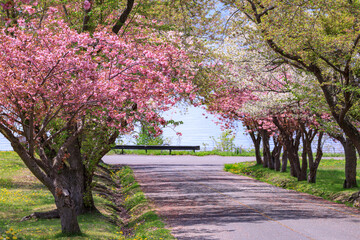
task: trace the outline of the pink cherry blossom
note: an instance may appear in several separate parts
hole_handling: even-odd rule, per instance
[[[51,134],[57,131],[52,127],[61,123],[60,129],[66,130],[72,125],[85,126],[89,122],[97,121],[111,128],[116,128],[122,133],[131,132],[137,121],[145,121],[154,126],[156,132],[160,134],[159,124],[165,124],[165,120],[159,116],[159,112],[167,110],[177,102],[184,99],[195,99],[195,89],[192,83],[194,70],[186,52],[176,46],[153,33],[143,33],[140,25],[138,29],[128,30],[128,35],[120,36],[112,34],[107,28],[96,30],[91,37],[88,33],[79,33],[69,27],[64,21],[53,17],[58,12],[50,7],[47,19],[43,19],[42,28],[38,29],[36,21],[27,23],[19,19],[22,25],[0,30],[0,128],[9,130],[8,136],[28,136],[25,130],[31,121],[34,139],[27,139],[31,141],[36,140],[34,144],[40,148],[42,143],[35,139],[53,139]],[[143,41],[140,45],[138,39],[154,39],[150,41]]]

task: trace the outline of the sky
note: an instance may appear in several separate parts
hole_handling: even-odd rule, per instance
[[[202,148],[206,148],[211,149],[215,146],[214,139],[218,142],[222,132],[220,126],[215,123],[217,120],[214,116],[207,114],[205,110],[200,107],[195,107],[191,106],[187,108],[187,111],[181,111],[180,109],[176,108],[164,114],[164,117],[168,120],[172,119],[176,121],[179,120],[183,121],[183,124],[177,127],[176,127],[175,131],[166,127],[163,134],[165,138],[170,138],[173,145],[197,145]],[[232,132],[236,135],[234,142],[235,146],[247,149],[253,147],[249,136],[245,135],[244,129],[240,125],[240,128]],[[176,131],[182,133],[181,137],[176,137]]]

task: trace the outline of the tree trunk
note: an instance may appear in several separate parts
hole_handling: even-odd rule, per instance
[[[343,145],[344,146],[345,156],[345,179],[343,187],[348,188],[357,187],[356,177],[357,157],[356,153],[356,149],[349,138],[346,138],[346,139]]]
[[[308,140],[310,140],[304,135],[306,135],[305,132],[306,131],[305,128],[301,134],[302,139],[303,143],[302,160],[302,165],[300,171],[299,181],[301,181],[306,180],[307,176],[307,166],[308,168],[307,155],[308,149],[310,144]],[[310,149],[311,151],[311,147],[310,145]]]
[[[308,182],[311,183],[315,183],[316,181],[317,170],[323,155],[322,148],[322,140],[324,133],[322,132],[320,132],[318,139],[317,147],[317,151],[315,160],[313,160],[312,149],[311,151],[311,145],[309,151],[308,149],[309,167]]]
[[[81,233],[79,225],[77,219],[78,213],[82,210],[83,202],[83,198],[81,188],[83,181],[79,181],[79,175],[77,174],[75,169],[71,169],[71,163],[70,167],[64,164],[62,168],[58,172],[55,177],[54,183],[55,189],[55,195],[54,193],[55,203],[57,208],[60,216],[62,229],[62,233],[69,234],[76,234]],[[69,159],[69,163],[70,162],[75,159]]]
[[[300,171],[300,176],[298,180],[301,181],[303,181],[307,179],[307,171],[308,165],[307,158],[307,154],[305,150],[303,150],[302,157],[302,163]]]
[[[280,121],[277,117],[273,117],[273,121],[275,125],[276,125],[280,132],[284,147],[286,150],[287,154],[287,158],[289,159],[291,170],[291,176],[297,177],[299,181],[307,179],[302,179],[301,176],[301,170],[300,161],[298,153],[299,145],[300,144],[301,132],[299,129],[295,130],[290,129],[290,127],[286,125],[286,120],[281,120],[281,124]]]
[[[289,153],[287,153],[288,159],[289,159],[290,167],[290,175],[297,178],[298,176],[298,172],[297,174],[296,168],[294,164],[294,161],[290,159],[292,159]]]
[[[357,157],[356,153],[356,149],[351,140],[346,135],[345,137],[341,134],[330,134],[333,138],[337,139],[342,145],[344,149],[345,157],[345,180],[343,186],[344,188],[348,188],[357,187],[356,176]]]
[[[285,143],[287,151],[287,156],[289,160],[291,169],[291,175],[298,178],[299,181],[306,180],[306,176],[305,179],[303,179],[301,177],[301,170],[300,161],[298,153],[300,138],[300,133],[298,132],[294,133],[296,134],[295,139],[292,139],[292,136],[287,136]]]
[[[282,146],[281,147],[279,140],[278,142],[278,137],[274,136],[273,137],[274,147],[271,154],[272,162],[274,163],[274,167],[276,171],[280,171],[281,165],[280,161],[280,157]]]
[[[81,233],[77,218],[78,215],[86,212],[86,208],[84,203],[85,183],[85,174],[83,160],[81,155],[79,142],[76,140],[72,145],[67,148],[68,155],[66,159],[64,159],[61,167],[56,173],[54,182],[55,190],[54,196],[56,205],[61,219],[62,232],[66,234],[76,234]]]
[[[81,233],[77,218],[78,214],[76,212],[76,206],[73,200],[72,201],[72,196],[70,192],[66,189],[63,189],[57,188],[55,196],[55,203],[59,212],[61,221],[62,233],[69,234],[76,234]]]
[[[287,156],[287,152],[285,148],[284,149],[282,157],[282,163],[281,170],[279,171],[283,172],[286,172],[288,160]]]
[[[311,183],[316,183],[317,168],[310,168],[309,171],[308,178],[308,182]]]
[[[98,211],[95,206],[92,191],[92,184],[94,173],[97,168],[99,163],[104,155],[111,150],[111,146],[115,143],[116,140],[119,135],[119,131],[115,130],[108,131],[106,125],[104,129],[103,127],[101,132],[98,128],[98,132],[94,133],[95,135],[88,134],[85,139],[96,139],[96,142],[92,144],[82,144],[76,155],[78,156],[82,150],[83,154],[81,156],[83,164],[84,182],[83,205],[81,213],[91,212]],[[126,122],[122,122],[121,125],[122,127],[126,127]],[[136,105],[132,106],[135,110]],[[103,136],[99,139],[98,136]],[[80,141],[78,145],[80,146]]]
[[[304,135],[306,135],[303,139],[303,158],[307,156],[308,156],[309,160],[309,169],[308,182],[311,183],[315,183],[316,179],[317,166],[316,169],[314,163],[313,158],[313,154],[311,146],[311,143],[306,132]]]
[[[68,160],[69,164],[67,167],[65,164],[63,174],[67,180],[67,188],[71,191],[72,195],[72,199],[75,205],[75,210],[77,214],[81,214],[86,212],[85,207],[84,201],[85,187],[85,168],[83,164],[83,160],[81,155],[79,142],[75,141],[70,147],[68,147],[69,156]]]
[[[259,165],[263,164],[261,157],[260,147],[261,143],[261,135],[259,133],[255,134],[255,132],[251,131],[250,130],[249,134],[251,138],[255,148],[256,161],[257,165]]]
[[[267,167],[271,169],[274,169],[274,165],[271,159],[270,147],[269,140],[270,140],[268,132],[265,130],[261,130],[262,139],[263,145],[263,167]]]

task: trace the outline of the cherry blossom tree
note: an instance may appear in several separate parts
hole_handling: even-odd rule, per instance
[[[116,36],[107,28],[101,28],[91,34],[75,32],[63,20],[57,19],[57,8],[48,8],[47,16],[42,19],[32,19],[28,21],[18,17],[17,23],[1,29],[0,53],[0,95],[0,132],[10,141],[13,148],[31,171],[49,190],[54,197],[57,209],[61,219],[62,231],[66,233],[75,233],[80,231],[76,216],[83,211],[85,181],[91,182],[94,161],[85,161],[93,158],[100,159],[108,151],[118,135],[132,130],[135,122],[139,120],[151,122],[156,130],[161,131],[157,126],[165,123],[156,110],[166,110],[185,96],[193,97],[191,81],[193,70],[186,53],[157,34],[153,34],[144,27],[133,29],[128,36]],[[83,171],[91,171],[86,176]],[[87,144],[91,142],[100,145]]]
[[[279,66],[272,62],[272,57],[265,48],[255,49],[246,46],[246,37],[236,36],[224,40],[224,47],[219,49],[226,54],[222,61],[229,62],[226,73],[221,75],[222,79],[217,81],[212,88],[212,92],[205,102],[208,106],[208,110],[220,114],[223,121],[241,120],[247,128],[253,141],[257,155],[257,163],[272,169],[280,170],[280,149],[284,147],[283,164],[286,168],[287,158],[289,158],[291,166],[291,174],[301,180],[307,179],[311,182],[315,182],[317,168],[322,156],[321,143],[323,134],[319,129],[315,116],[308,106],[304,90],[309,91],[314,88],[311,84],[311,76],[300,73],[288,66]],[[318,134],[317,158],[313,159],[311,143]],[[302,164],[300,163],[299,152],[301,139],[303,144]],[[263,149],[263,161],[260,157],[260,141],[262,141]],[[271,153],[269,141],[272,137],[275,144]],[[307,168],[309,164],[310,173],[307,177]],[[231,124],[225,125],[227,128]]]

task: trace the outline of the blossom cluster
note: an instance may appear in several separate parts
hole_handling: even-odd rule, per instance
[[[100,29],[92,34],[86,33],[79,33],[72,29],[62,20],[55,17],[56,9],[49,8],[50,16],[43,20],[41,29],[36,21],[24,22],[20,18],[19,25],[2,29],[0,35],[0,122],[15,133],[26,136],[24,130],[31,121],[33,126],[34,136],[46,133],[53,121],[69,124],[90,119],[104,119],[109,127],[117,128],[123,132],[130,131],[137,120],[165,124],[164,120],[158,115],[159,111],[165,110],[184,97],[194,99],[194,88],[191,82],[194,73],[186,53],[170,42],[148,32],[144,33],[137,29],[127,36],[112,35],[108,28]]]
[[[219,48],[219,52],[223,53],[223,60],[222,69],[218,71],[223,73],[222,75],[216,74],[217,78],[212,85],[212,91],[204,102],[206,103],[208,112],[217,114],[222,123],[224,128],[229,128],[234,127],[236,122],[240,121],[247,127],[248,131],[257,131],[261,129],[268,131],[271,135],[275,134],[278,130],[273,121],[273,118],[283,119],[288,128],[296,128],[300,122],[305,124],[308,127],[319,127],[319,118],[326,121],[330,121],[329,116],[324,109],[315,113],[309,106],[309,94],[313,92],[316,94],[318,90],[314,90],[313,78],[307,74],[296,71],[289,66],[283,65],[278,65],[271,61],[273,58],[266,49],[260,48],[252,48],[246,45],[246,40],[241,36],[234,37],[225,39],[223,45]]]

